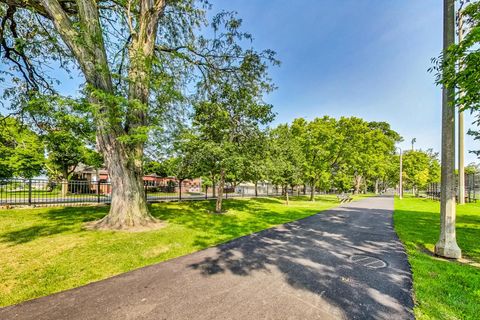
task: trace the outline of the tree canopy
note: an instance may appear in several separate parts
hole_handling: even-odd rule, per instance
[[[46,111],[53,102],[74,106],[80,117],[93,119],[97,150],[102,154],[112,182],[112,202],[109,214],[96,225],[100,228],[123,228],[155,222],[146,205],[142,177],[145,144],[152,129],[161,125],[171,110],[188,106],[194,96],[212,97],[207,88],[217,86],[234,98],[234,93],[244,99],[245,89],[256,92],[251,97],[256,97],[266,89],[261,82],[256,89],[252,81],[246,87],[232,81],[238,76],[244,81],[266,76],[267,62],[275,63],[273,50],[255,51],[250,44],[253,37],[241,30],[241,21],[234,13],[222,12],[207,21],[206,12],[211,6],[204,0],[109,1],[79,0],[71,1],[55,0],[51,1],[9,0],[0,2],[0,42],[2,60],[9,68],[2,71],[12,86],[3,91],[4,98],[9,99],[11,110],[38,125],[38,114],[49,117]],[[79,70],[84,79],[83,97],[69,97],[58,91],[56,73],[50,71],[51,64],[71,75]],[[188,94],[194,85],[198,88],[199,95]],[[211,30],[212,37],[204,36],[207,25]]]
[[[32,178],[39,175],[44,170],[44,148],[42,142],[36,134],[21,124],[13,118],[9,117],[0,122],[0,179],[3,179],[15,177]]]

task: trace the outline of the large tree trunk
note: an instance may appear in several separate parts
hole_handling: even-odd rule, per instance
[[[123,157],[114,157],[110,160],[118,159],[109,165],[109,172],[112,188],[112,196],[109,214],[96,223],[96,227],[100,228],[119,229],[123,229],[132,227],[147,226],[152,223],[157,222],[155,218],[151,216],[148,210],[144,188],[143,177],[137,170],[128,167],[124,162]]]
[[[316,181],[314,177],[311,181],[311,186],[310,197],[310,201],[315,202],[315,189]]]
[[[103,39],[103,31],[100,22],[97,1],[93,0],[76,1],[78,12],[78,21],[74,21],[82,28],[80,33],[58,2],[44,0],[40,2],[60,35],[75,57],[86,79],[90,103],[96,107],[97,144],[104,157],[112,184],[112,199],[109,214],[97,223],[98,227],[119,229],[148,224],[156,220],[148,212],[144,191],[142,166],[143,142],[120,142],[120,137],[127,137],[131,134],[137,134],[136,130],[146,125],[145,107],[149,99],[149,80],[159,19],[165,7],[165,0],[149,1],[140,1],[139,10],[129,17],[136,20],[135,30],[130,30],[132,40],[129,49],[129,87],[128,98],[129,102],[125,122],[123,123],[123,114],[113,98],[115,94]]]
[[[258,183],[259,182],[255,181],[255,197],[258,197]]]
[[[379,192],[379,179],[376,179],[375,182],[375,194],[378,194]]]
[[[285,204],[288,205],[289,205],[289,198],[288,185],[286,185],[285,188],[286,201]]]
[[[360,175],[356,175],[355,178],[355,183],[354,194],[359,194],[360,192],[361,185],[362,181],[362,176]]]
[[[218,213],[222,213],[222,207],[223,195],[225,184],[225,173],[224,169],[221,169],[220,173],[220,177],[218,195],[216,201],[216,205],[215,212]]]
[[[179,181],[179,200],[183,199],[182,198],[182,186],[183,180],[181,179],[177,180]]]
[[[68,194],[69,181],[65,178],[61,180],[61,195],[62,197],[66,197]]]

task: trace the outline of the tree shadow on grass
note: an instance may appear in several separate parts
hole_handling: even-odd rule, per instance
[[[478,300],[478,295],[474,293],[480,288],[480,272],[473,266],[466,265],[454,260],[443,259],[436,256],[432,251],[439,237],[440,231],[440,217],[438,204],[428,200],[424,200],[424,207],[414,206],[415,210],[403,209],[395,210],[395,226],[409,253],[416,280],[417,295],[419,299],[419,312],[425,316],[433,319],[442,318],[451,318],[459,316],[470,319],[475,319],[480,311]],[[462,250],[462,255],[474,262],[480,262],[480,243],[478,239],[480,232],[480,211],[473,206],[467,206],[457,207],[456,233],[458,244]],[[420,203],[415,201],[415,206]]]
[[[69,230],[69,228],[60,226],[44,225],[37,225],[31,227],[25,228],[0,235],[0,241],[8,243],[11,245],[17,245],[26,243],[34,240],[38,238],[50,236],[56,234],[62,233]]]
[[[217,215],[211,214],[215,208],[215,200],[155,204],[150,206],[152,214],[161,220],[181,225],[191,229],[207,232],[212,235],[211,240],[198,240],[196,245],[202,248],[215,243],[215,240],[219,238],[227,240],[267,228],[271,226],[302,218],[319,211],[313,208],[293,208],[296,200],[292,200],[292,208],[279,213],[271,207],[279,204],[283,208],[283,200],[279,198],[251,198],[249,199],[229,199],[224,201],[224,208],[228,210],[226,214]],[[83,230],[84,223],[101,219],[108,211],[108,207],[70,207],[33,209],[40,211],[34,215],[40,220],[36,225],[20,228],[0,234],[0,241],[12,245],[23,244],[44,237],[70,232],[90,232]],[[255,217],[239,219],[237,213],[248,212],[255,214]]]
[[[12,245],[17,245],[27,243],[40,238],[65,233],[78,231],[81,232],[85,222],[96,220],[105,215],[107,209],[104,207],[65,207],[65,208],[33,209],[36,210],[42,210],[34,217],[40,219],[41,222],[33,226],[13,230],[8,232],[0,233],[0,241]]]
[[[152,212],[154,216],[161,220],[184,226],[190,229],[203,232],[208,233],[206,236],[196,239],[194,244],[198,247],[206,247],[213,244],[218,243],[218,239],[225,241],[241,236],[246,235],[277,225],[303,218],[319,212],[319,208],[313,208],[295,207],[292,203],[291,207],[284,206],[281,200],[275,199],[267,199],[257,198],[257,199],[225,200],[224,207],[228,213],[218,215],[210,213],[214,210],[215,205],[214,201],[200,201],[193,203],[178,203],[174,206],[156,205],[152,206]],[[278,209],[280,205],[281,210]]]
[[[440,216],[439,212],[431,211],[401,210],[396,210],[395,216],[396,226],[399,233],[402,238],[406,239],[406,246],[412,249],[416,249],[419,245],[424,247],[427,245],[434,246],[438,240],[440,232]],[[469,214],[458,212],[456,222],[456,229],[457,241],[464,254],[470,258],[480,262],[480,243],[478,239],[480,232],[480,214]]]

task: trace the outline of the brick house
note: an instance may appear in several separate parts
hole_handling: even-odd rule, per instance
[[[81,164],[79,164],[72,175],[72,180],[90,181],[92,192],[96,193],[99,185],[101,194],[111,194],[111,188],[109,174],[106,169],[97,169]],[[155,174],[151,174],[143,176],[144,183],[147,190],[157,190],[157,188],[163,188],[169,186],[171,191],[169,192],[177,192],[178,184],[176,177],[161,177]],[[183,181],[181,187],[182,193],[187,192],[201,192],[202,182],[200,178],[195,178],[193,179],[187,179]]]

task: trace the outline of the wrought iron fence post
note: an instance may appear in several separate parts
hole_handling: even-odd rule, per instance
[[[28,204],[31,205],[32,205],[32,179],[29,179],[28,190]]]

